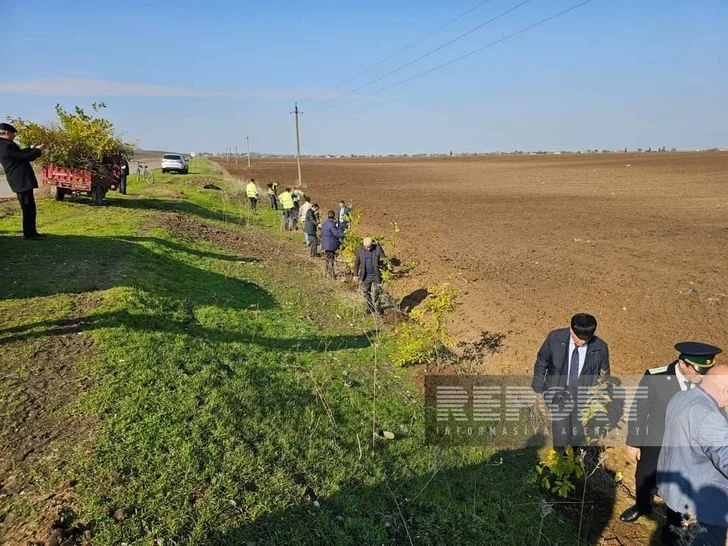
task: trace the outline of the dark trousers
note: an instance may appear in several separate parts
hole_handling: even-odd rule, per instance
[[[548,404],[552,413],[552,424],[553,446],[556,451],[563,454],[568,446],[572,446],[574,449],[586,446],[586,439],[584,429],[580,422],[578,403],[575,398],[575,392],[571,392],[567,389],[563,395],[563,401],[561,395],[557,395],[554,401]],[[570,406],[572,408],[570,412],[564,415]]]
[[[249,196],[250,206],[253,212],[256,212],[257,208],[257,198],[251,197],[250,197]]]
[[[16,193],[18,198],[22,212],[23,233],[24,237],[32,237],[37,233],[36,222],[36,206],[33,189],[32,189]]]
[[[277,199],[275,194],[269,194],[270,204],[271,208],[275,210],[278,210],[278,206]]]
[[[331,279],[335,279],[335,269],[336,251],[326,251],[326,257],[325,270],[326,278]]]
[[[315,258],[317,256],[318,238],[316,234],[308,234],[309,243],[310,249],[310,256]]]
[[[291,231],[295,229],[296,220],[296,216],[294,210],[294,209],[283,209],[284,226],[284,230]]]
[[[641,514],[651,514],[653,499],[657,486],[657,465],[661,447],[657,446],[643,446],[640,452],[640,459],[637,463],[636,468],[635,480],[636,486],[636,504],[637,508]]]
[[[381,314],[380,297],[380,284],[379,279],[375,276],[367,276],[362,282],[362,290],[367,307],[367,312]]]

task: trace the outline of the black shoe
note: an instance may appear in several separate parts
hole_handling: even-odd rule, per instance
[[[648,515],[649,514],[640,511],[636,505],[624,511],[620,516],[620,520],[624,522],[629,522],[629,523],[637,521],[640,517],[644,515]]]

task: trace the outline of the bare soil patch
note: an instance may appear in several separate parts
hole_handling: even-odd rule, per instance
[[[89,337],[80,332],[77,320],[69,320],[69,333],[42,338],[32,343],[23,359],[24,364],[5,367],[0,375],[0,394],[8,401],[0,434],[0,500],[10,511],[0,510],[0,544],[76,544],[82,540],[84,529],[76,520],[74,482],[67,483],[49,491],[38,479],[38,473],[44,473],[65,460],[73,449],[79,448],[94,435],[94,422],[69,411],[80,395],[91,387],[91,379],[78,370],[78,363],[93,355],[93,343]],[[5,355],[11,354],[23,341],[17,340],[2,347]],[[28,510],[20,509],[23,504]]]
[[[636,373],[671,360],[676,341],[693,338],[721,343],[728,334],[728,152],[697,153],[564,155],[546,156],[498,156],[474,158],[304,160],[305,191],[326,210],[335,208],[341,198],[363,211],[362,230],[393,238],[393,222],[397,222],[396,253],[402,261],[417,259],[421,265],[394,287],[399,299],[428,285],[449,280],[458,290],[459,305],[451,326],[457,340],[476,340],[481,330],[504,335],[500,351],[491,358],[493,369],[515,374],[530,374],[537,350],[549,330],[565,325],[573,312],[590,311],[600,320],[599,333],[609,344],[615,373]],[[250,168],[224,164],[235,175],[292,184],[297,176],[294,160],[259,160]]]

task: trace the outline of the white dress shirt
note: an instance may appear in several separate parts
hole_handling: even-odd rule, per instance
[[[681,371],[679,363],[675,367],[675,371],[676,377],[679,383],[679,385],[682,391],[686,391],[693,388],[695,385],[687,379],[687,378]],[[689,383],[686,385],[686,381]]]
[[[585,344],[578,348],[578,355],[579,361],[578,370],[578,374],[581,375],[585,361],[586,357],[587,349],[588,344]],[[567,357],[566,384],[568,387],[569,383],[569,371],[571,364],[571,359],[574,349],[576,346],[571,336],[569,339],[569,349]]]

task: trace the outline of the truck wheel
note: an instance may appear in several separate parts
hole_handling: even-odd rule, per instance
[[[53,194],[55,201],[61,201],[63,200],[65,195],[66,195],[66,190],[62,188],[55,186],[54,189]]]
[[[104,197],[106,192],[104,187],[99,187],[92,188],[91,193],[91,197],[95,206],[99,206],[102,205]]]

